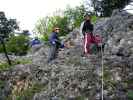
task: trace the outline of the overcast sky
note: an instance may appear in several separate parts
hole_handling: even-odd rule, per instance
[[[18,22],[19,21],[20,21],[20,25],[21,29],[29,29],[30,31],[32,30],[34,26],[36,21],[41,17],[43,17],[47,15],[51,14],[55,11],[59,9],[65,9],[67,5],[71,5],[69,6],[74,7],[79,5],[84,2],[82,1],[84,0],[0,0],[0,11],[4,11],[7,17],[14,18],[16,18]]]
[[[133,3],[131,3],[131,5],[126,6],[125,9],[131,9],[127,11],[132,14],[133,14]]]
[[[71,5],[69,6],[73,7],[83,4],[83,0],[0,0],[0,11],[4,11],[6,15],[7,16],[12,18],[16,18],[20,23],[20,28],[23,29],[29,29],[30,31],[32,30],[34,26],[36,21],[41,17],[43,17],[47,15],[51,14],[55,11],[59,9],[65,9],[67,5]]]

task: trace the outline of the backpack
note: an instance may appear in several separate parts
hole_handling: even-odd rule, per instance
[[[100,35],[93,35],[89,33],[87,33],[85,34],[84,43],[84,52],[87,53],[93,53],[93,51],[97,52],[98,50],[99,43],[100,45],[102,42],[102,37],[101,39]]]

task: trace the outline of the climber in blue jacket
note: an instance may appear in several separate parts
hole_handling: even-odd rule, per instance
[[[63,49],[64,46],[60,41],[58,37],[58,33],[60,32],[60,28],[58,27],[54,27],[53,29],[53,33],[52,31],[51,35],[49,39],[50,45],[50,49],[48,57],[48,62],[47,60],[48,63],[55,59],[57,57],[58,49],[62,47]]]
[[[37,38],[39,37],[35,37],[35,39],[31,41],[31,46],[38,45],[42,44],[41,43],[41,41]]]

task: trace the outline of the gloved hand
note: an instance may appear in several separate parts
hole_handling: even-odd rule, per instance
[[[61,44],[60,48],[64,48],[65,46],[64,47],[64,42],[61,42]]]
[[[54,41],[52,41],[52,44],[55,45],[57,43]]]

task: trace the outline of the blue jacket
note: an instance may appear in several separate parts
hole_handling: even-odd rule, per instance
[[[50,38],[49,39],[50,43],[54,45],[55,44],[59,43],[59,39],[57,33],[56,32],[52,32]]]
[[[64,44],[60,42],[60,41],[56,32],[52,32],[50,38],[49,37],[50,44],[58,46],[61,48],[64,48]]]
[[[35,39],[31,42],[31,46],[37,45],[42,43],[41,42],[41,41],[37,39]]]

